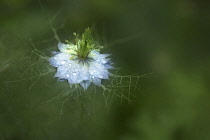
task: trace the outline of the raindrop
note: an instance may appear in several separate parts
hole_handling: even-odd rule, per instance
[[[66,62],[67,61],[62,61],[61,63],[63,66]]]
[[[88,72],[92,75],[95,73],[92,71]]]
[[[106,62],[106,60],[102,59],[102,63],[105,64]]]
[[[104,76],[100,75],[97,77],[102,79],[103,77]]]

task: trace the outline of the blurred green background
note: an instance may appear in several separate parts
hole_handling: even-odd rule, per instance
[[[161,0],[157,1],[153,0],[0,0],[0,140],[108,140],[210,140],[210,77],[209,73],[210,63],[210,41],[209,37],[210,29],[210,3],[197,0]],[[49,56],[52,50],[57,50],[57,44],[49,24],[50,20],[62,42],[67,39],[72,40],[72,32],[82,33],[86,27],[94,27],[95,37],[105,48],[103,52],[112,54],[112,58],[121,75],[136,73],[143,74],[154,73],[148,77],[140,78],[138,86],[139,90],[133,93],[132,102],[128,103],[125,100],[122,104],[117,98],[110,106],[108,110],[99,88],[96,96],[91,96],[85,99],[86,108],[83,101],[71,99],[65,103],[62,116],[59,120],[60,108],[63,100],[57,100],[51,103],[41,104],[51,98],[64,91],[65,83],[59,83],[53,78],[54,72],[40,79],[33,85],[34,80],[27,80],[16,82],[6,82],[19,79],[24,71],[35,63],[34,56],[30,56],[30,38],[39,51]],[[39,68],[33,67],[23,78],[31,77],[40,69],[44,69],[50,64],[43,62]]]

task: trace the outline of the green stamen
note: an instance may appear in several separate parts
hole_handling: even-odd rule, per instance
[[[73,34],[75,37],[76,47],[77,45],[75,52],[76,50],[77,56],[78,58],[82,60],[86,60],[89,54],[92,50],[96,50],[98,51],[103,47],[101,46],[96,46],[96,45],[92,37],[92,29],[88,28],[86,28],[84,34],[83,32],[81,39],[79,35],[80,34],[73,33]],[[66,41],[66,42],[70,44],[70,42]]]

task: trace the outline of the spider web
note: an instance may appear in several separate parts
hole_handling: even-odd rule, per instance
[[[45,94],[43,99],[40,99],[40,105],[55,103],[59,106],[57,113],[60,119],[68,110],[68,108],[64,106],[69,102],[74,103],[79,103],[82,108],[91,119],[95,119],[96,117],[97,104],[102,101],[104,105],[108,110],[113,104],[113,103],[118,102],[122,104],[127,103],[131,103],[135,97],[135,93],[141,92],[140,90],[139,79],[147,76],[148,78],[149,74],[141,75],[137,74],[125,75],[120,75],[120,69],[116,69],[112,71],[113,75],[107,80],[102,81],[103,86],[99,87],[92,84],[85,92],[80,85],[69,85],[66,81],[60,82],[55,80],[54,76],[56,69],[50,65],[48,60],[52,56],[50,52],[57,49],[57,43],[61,41],[60,37],[57,31],[63,28],[57,27],[59,28],[54,27],[53,23],[59,15],[58,11],[52,18],[48,20],[51,37],[37,41],[34,41],[30,36],[26,40],[21,37],[21,35],[16,35],[19,41],[21,46],[27,46],[24,55],[20,58],[9,63],[13,63],[13,67],[14,71],[17,71],[16,76],[4,82],[5,85],[11,85],[17,83],[23,85],[25,93],[34,95],[41,90],[43,90]],[[130,40],[130,36],[128,39],[120,39],[114,43],[121,43],[126,40],[126,41]],[[43,49],[38,46],[41,44],[48,44],[49,47]],[[49,46],[50,43],[53,46]]]

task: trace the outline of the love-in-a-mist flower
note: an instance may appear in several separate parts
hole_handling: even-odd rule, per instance
[[[97,46],[93,39],[91,35],[91,29],[87,28],[84,33],[83,33],[81,38],[79,38],[79,35],[75,33],[74,34],[76,38],[75,40],[75,44],[69,43],[71,42],[66,41],[67,43],[66,44],[62,43],[58,43],[58,49],[61,51],[57,52],[53,52],[54,56],[50,58],[50,64],[55,67],[57,67],[57,71],[55,75],[59,80],[68,80],[68,83],[72,85],[75,84],[79,84],[86,90],[90,85],[92,83],[98,86],[101,86],[101,80],[104,79],[109,79],[110,74],[108,70],[113,68],[109,57],[108,59],[109,54],[101,54],[100,52],[101,46]]]

